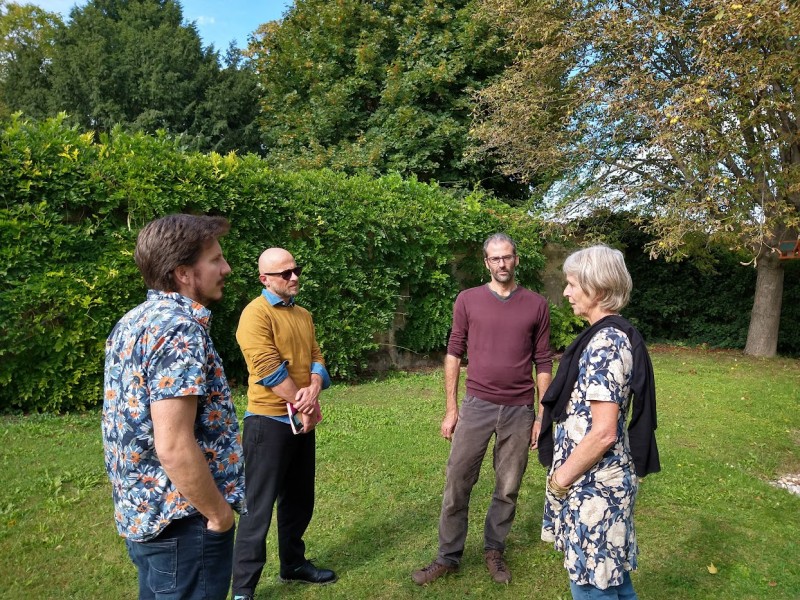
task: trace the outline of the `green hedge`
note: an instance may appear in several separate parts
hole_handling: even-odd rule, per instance
[[[104,338],[122,314],[143,300],[145,289],[132,257],[136,233],[150,219],[173,212],[226,215],[233,229],[221,242],[232,271],[223,301],[214,307],[213,335],[232,381],[242,381],[246,372],[233,336],[241,308],[260,291],[256,259],[264,248],[276,245],[288,248],[305,268],[300,301],[314,313],[320,342],[333,376],[351,379],[365,368],[369,354],[378,348],[377,336],[389,328],[399,307],[405,316],[396,343],[417,353],[444,348],[453,301],[459,289],[482,280],[481,243],[489,233],[502,229],[518,239],[523,260],[518,276],[524,284],[537,288],[536,274],[543,265],[538,227],[525,213],[476,193],[458,199],[436,187],[392,175],[382,178],[348,177],[328,171],[288,173],[269,170],[258,157],[188,153],[167,137],[130,134],[117,130],[97,141],[55,118],[41,123],[14,118],[0,130],[0,342],[0,408],[7,410],[64,411],[96,406],[101,400]]]

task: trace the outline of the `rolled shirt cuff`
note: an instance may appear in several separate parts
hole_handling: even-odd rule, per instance
[[[289,375],[287,366],[289,361],[284,361],[276,371],[256,382],[266,387],[274,387],[284,381]],[[326,368],[323,364],[315,362],[311,364],[310,373],[319,375],[322,379],[322,390],[327,389],[331,384],[331,380]]]
[[[289,375],[287,366],[289,361],[284,361],[279,368],[271,374],[256,382],[266,387],[273,387],[278,385],[286,379]]]
[[[326,368],[322,363],[312,362],[310,370],[312,374],[318,374],[322,379],[322,384],[321,389],[326,390],[331,384],[331,380]]]

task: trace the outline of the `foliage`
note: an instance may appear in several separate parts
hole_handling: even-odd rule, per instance
[[[597,227],[603,231],[605,240],[625,250],[626,262],[634,282],[630,303],[623,313],[634,321],[647,340],[700,344],[721,348],[744,348],[747,336],[751,305],[756,285],[756,272],[747,265],[747,253],[730,251],[724,244],[711,242],[699,235],[687,238],[687,245],[692,244],[692,260],[667,260],[663,257],[652,258],[647,251],[654,237],[633,224],[631,215],[624,212],[612,214],[600,212],[589,219],[581,220],[581,226],[588,235],[594,235]],[[782,266],[787,276],[779,300],[782,307],[777,347],[782,354],[800,355],[800,304],[796,301],[800,294],[800,261],[793,260]]]
[[[24,106],[40,107],[46,103],[41,93],[46,86],[44,73],[45,67],[52,59],[54,53],[53,42],[57,28],[62,25],[60,17],[55,13],[48,12],[34,5],[13,3],[0,0],[0,118],[7,117],[12,111]]]
[[[192,26],[183,26],[181,6],[173,1],[164,2],[111,0],[96,0],[83,7],[76,7],[70,12],[70,25],[62,29],[57,40],[59,52],[54,61],[52,83],[54,92],[62,105],[68,106],[82,127],[108,132],[115,124],[130,124],[147,132],[162,128],[178,132],[187,131],[192,125],[195,102],[207,85],[214,66],[214,55],[202,49],[200,37]]]
[[[571,306],[565,298],[560,305],[550,303],[551,330],[550,339],[551,348],[555,351],[563,351],[586,326],[586,321],[580,317],[576,316]]]
[[[257,118],[259,111],[259,97],[258,80],[252,64],[243,57],[242,51],[231,42],[225,55],[224,66],[210,84],[198,106],[194,116],[194,125],[189,130],[194,136],[192,147],[205,151],[212,151],[223,154],[233,151],[243,154],[249,152],[260,154],[262,150],[261,138],[257,123]]]
[[[746,263],[748,255],[731,251],[722,244],[710,242],[699,235],[687,239],[687,249],[694,257],[690,260],[667,260],[663,257],[652,258],[647,250],[653,241],[653,235],[645,232],[635,221],[635,215],[622,211],[615,212],[600,210],[576,222],[578,234],[586,246],[590,243],[605,243],[622,250],[633,281],[630,304],[621,312],[638,327],[647,341],[709,346],[715,348],[745,348],[751,304],[756,284],[756,272]],[[800,355],[800,304],[796,301],[800,294],[800,261],[793,260],[784,265],[786,279],[782,295],[781,325],[777,348],[783,355]]]
[[[17,26],[19,42],[15,42],[16,52],[10,55],[5,65],[8,75],[5,81],[3,98],[11,112],[18,111],[37,118],[67,112],[74,123],[98,133],[109,131],[116,125],[152,133],[162,129],[183,137],[183,143],[192,148],[225,152],[233,150],[259,152],[261,147],[255,120],[257,112],[257,81],[253,72],[239,54],[228,52],[225,68],[221,68],[218,54],[213,47],[203,47],[194,24],[184,24],[181,5],[173,0],[92,0],[86,4],[74,7],[66,24],[47,13],[32,24],[22,20]],[[45,19],[56,22],[48,27],[37,24]],[[35,35],[37,44],[26,41]]]
[[[690,344],[706,344],[712,347],[741,349],[745,346],[751,305],[756,283],[756,273],[740,264],[741,257],[721,247],[716,247],[710,252],[715,264],[707,270],[690,261],[668,262],[662,259],[649,259],[645,253],[633,249],[625,255],[635,283],[630,306],[624,313],[635,320],[648,340],[665,340]],[[800,296],[800,265],[796,261],[785,266],[787,276],[782,295],[782,306],[778,352],[787,355],[800,355],[800,307],[796,299]]]
[[[351,177],[329,171],[275,172],[257,157],[186,152],[168,135],[129,134],[117,128],[94,143],[94,135],[65,125],[64,117],[37,123],[13,117],[0,136],[0,408],[57,411],[87,408],[100,402],[104,342],[115,321],[144,298],[144,286],[131,258],[137,229],[152,218],[175,212],[222,214],[232,222],[232,232],[221,242],[232,269],[223,301],[214,307],[213,335],[231,380],[243,381],[244,365],[233,335],[241,308],[259,292],[257,257],[265,247],[279,245],[288,248],[305,267],[299,301],[314,313],[318,336],[332,374],[341,378],[355,377],[366,366],[369,353],[378,348],[374,337],[389,329],[401,304],[408,309],[396,335],[403,346],[419,352],[445,347],[453,299],[459,287],[478,283],[482,240],[499,229],[514,235],[527,261],[519,276],[529,285],[536,285],[535,272],[542,265],[537,228],[528,214],[476,193],[458,201],[437,187],[392,175],[375,180],[364,175]]]
[[[800,411],[788,409],[797,402],[800,376],[796,360],[744,358],[740,353],[661,348],[652,349],[659,405],[658,441],[664,470],[641,481],[635,510],[640,566],[632,576],[639,596],[648,600],[795,599],[800,588],[800,567],[796,560],[800,498],[767,483],[783,474],[800,472],[796,433],[800,428]],[[306,536],[307,547],[320,564],[337,570],[341,577],[336,585],[283,587],[277,583],[278,565],[275,529],[269,533],[267,564],[255,597],[259,600],[276,596],[323,600],[344,599],[555,598],[571,597],[562,556],[540,538],[545,473],[532,456],[520,493],[516,518],[508,539],[507,558],[514,577],[510,587],[492,583],[483,564],[483,519],[494,482],[490,459],[485,460],[474,493],[463,565],[459,574],[421,589],[411,583],[410,572],[431,560],[436,551],[436,530],[449,445],[438,434],[444,407],[443,374],[439,371],[425,375],[403,375],[354,386],[336,384],[321,395],[326,418],[317,431],[317,490],[315,516]],[[0,466],[7,475],[0,492],[0,554],[6,558],[0,598],[123,598],[135,596],[136,572],[114,527],[110,488],[103,469],[98,411],[61,417],[41,415],[0,419]],[[244,394],[236,395],[239,416],[245,408]],[[712,562],[719,571],[714,576],[706,569]]]
[[[483,140],[483,151],[500,157],[506,171],[547,177],[539,192],[557,200],[558,220],[585,212],[587,204],[640,209],[650,217],[646,227],[654,236],[648,248],[653,255],[686,256],[688,238],[697,233],[759,258],[759,275],[747,350],[755,353],[774,354],[779,327],[774,297],[780,298],[781,266],[771,252],[781,240],[797,238],[800,201],[800,133],[796,100],[800,89],[800,37],[800,4],[779,0],[761,0],[723,5],[713,0],[623,3],[603,2],[491,0],[488,11],[501,17],[509,30],[509,48],[517,52],[515,63],[498,82],[480,92],[483,111],[474,132]]]
[[[435,180],[446,186],[471,189],[478,185],[496,191],[501,197],[526,197],[527,188],[494,172],[493,160],[465,161],[473,91],[487,84],[508,62],[509,56],[500,50],[502,38],[489,21],[478,17],[475,0],[392,0],[388,2],[297,0],[281,21],[260,25],[248,49],[261,81],[261,127],[270,162],[280,167],[307,168],[329,167],[349,172],[362,171],[375,175],[394,171],[406,176],[412,174],[422,181]]]

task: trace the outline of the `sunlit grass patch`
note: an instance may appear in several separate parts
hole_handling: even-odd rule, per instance
[[[658,390],[659,420],[658,436],[663,471],[643,480],[635,511],[641,564],[633,580],[642,599],[795,599],[800,588],[800,498],[769,484],[783,473],[800,471],[800,364],[797,360],[748,358],[732,352],[660,348],[653,354]],[[421,589],[411,583],[410,573],[436,556],[438,519],[449,444],[438,435],[444,400],[442,372],[422,374],[402,374],[356,385],[336,384],[323,395],[325,419],[317,431],[317,508],[306,538],[309,558],[338,571],[341,580],[330,586],[282,586],[276,582],[278,568],[274,527],[268,539],[268,562],[256,598],[424,599],[429,598],[569,598],[569,590],[560,554],[539,540],[545,474],[533,455],[519,497],[517,517],[508,540],[507,558],[514,578],[508,587],[492,583],[482,561],[482,527],[494,480],[489,457],[473,492],[469,534],[461,572]],[[136,575],[113,523],[110,489],[103,467],[99,412],[79,415],[8,417],[0,421],[0,464],[6,476],[0,491],[0,553],[5,559],[0,598],[135,598]],[[242,389],[235,395],[239,415],[247,403]]]

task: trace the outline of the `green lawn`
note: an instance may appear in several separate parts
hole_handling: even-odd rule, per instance
[[[646,478],[639,491],[636,519],[640,548],[640,568],[633,580],[642,600],[797,598],[800,594],[800,498],[767,483],[781,474],[800,471],[800,361],[788,359],[753,359],[734,353],[656,347],[653,354],[659,397],[659,442],[663,472]],[[437,525],[448,445],[437,433],[444,402],[442,371],[427,374],[410,374],[353,386],[335,385],[323,395],[326,419],[318,431],[317,509],[306,539],[309,557],[339,572],[340,582],[322,588],[278,585],[274,530],[270,533],[267,566],[255,598],[287,597],[292,598],[569,598],[569,590],[560,555],[539,539],[545,471],[533,460],[523,483],[516,521],[508,541],[507,557],[514,579],[509,587],[492,584],[482,563],[481,527],[493,483],[489,459],[473,495],[471,527],[461,573],[420,589],[411,582],[410,572],[435,557]],[[0,422],[0,464],[5,479],[0,491],[0,554],[3,558],[0,598],[136,598],[136,575],[113,525],[110,492],[102,462],[98,412],[65,416],[4,417]],[[245,398],[238,396],[240,412]]]

